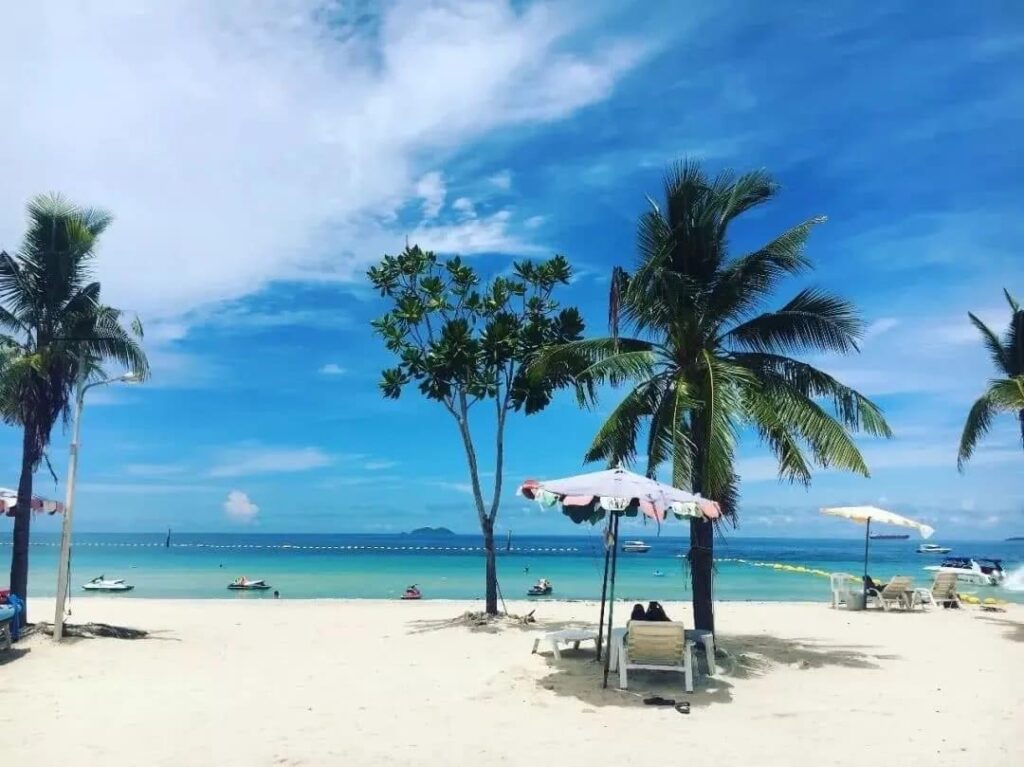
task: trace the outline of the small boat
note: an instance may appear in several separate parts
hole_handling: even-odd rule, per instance
[[[82,586],[82,590],[92,591],[115,592],[124,592],[132,590],[134,586],[126,583],[123,579],[106,579],[105,574],[93,579]]]
[[[945,554],[950,552],[952,548],[948,547],[940,546],[936,544],[924,543],[926,544],[920,544],[917,550],[917,553],[922,554],[936,553],[937,554]]]
[[[871,540],[906,540],[909,538],[909,534],[895,534],[873,533],[869,536]]]
[[[251,580],[241,575],[226,587],[230,590],[254,590],[258,591],[267,590],[272,587],[262,579],[256,580]]]
[[[420,600],[422,597],[422,593],[415,584],[406,588],[400,599],[405,600]]]
[[[665,573],[663,571],[659,570],[655,570],[653,573],[654,578],[655,577],[664,577]]]
[[[528,590],[528,596],[546,596],[553,593],[553,585],[545,578],[540,578],[535,585]]]
[[[650,546],[641,540],[628,540],[623,542],[622,550],[623,552],[632,553],[646,553],[650,550]]]
[[[950,557],[943,560],[940,565],[925,567],[926,570],[939,573],[954,573],[959,581],[973,585],[994,586],[998,585],[1005,579],[1005,573],[1002,567],[1002,560],[985,558],[955,557]]]

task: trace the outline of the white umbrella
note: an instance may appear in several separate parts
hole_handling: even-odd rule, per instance
[[[828,507],[820,509],[823,514],[840,517],[856,522],[865,524],[864,589],[866,595],[867,581],[868,559],[871,523],[876,522],[915,529],[926,539],[932,536],[934,532],[934,528],[898,514],[873,506],[848,506],[844,507]]]
[[[561,503],[563,512],[577,523],[584,521],[597,522],[607,510],[611,515],[608,530],[612,544],[606,551],[599,624],[598,651],[600,657],[607,589],[609,582],[609,552],[611,564],[610,594],[607,599],[609,637],[611,633],[617,558],[618,523],[623,514],[641,512],[659,522],[665,519],[669,510],[678,518],[694,517],[712,519],[720,517],[719,504],[694,494],[620,468],[545,481],[528,480],[522,484],[518,491],[521,495],[547,505]],[[607,686],[608,659],[606,655],[603,686]]]
[[[646,515],[662,521],[670,510],[678,517],[697,516],[716,518],[721,514],[718,505],[695,494],[620,468],[606,470],[546,481],[526,480],[518,492],[528,498],[550,503],[561,502],[563,506],[580,507],[591,505],[596,500],[601,509],[619,514],[634,504]]]

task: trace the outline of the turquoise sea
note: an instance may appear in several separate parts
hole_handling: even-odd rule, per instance
[[[265,579],[285,598],[395,598],[408,584],[418,583],[426,598],[481,598],[483,585],[483,563],[479,536],[326,535],[312,534],[174,534],[168,549],[164,534],[82,534],[75,535],[72,557],[72,597],[90,597],[80,586],[98,574],[125,579],[136,587],[122,598],[272,598],[271,592],[229,592],[225,586],[238,575]],[[823,600],[828,595],[826,578],[727,561],[732,559],[798,565],[829,571],[862,572],[863,539],[728,538],[716,542],[716,598],[724,600]],[[546,577],[555,585],[554,599],[594,599],[600,596],[604,549],[599,531],[577,536],[514,536],[509,550],[500,541],[499,581],[505,599],[522,598],[537,578]],[[676,557],[687,549],[687,538],[648,536],[649,554],[618,554],[617,598],[642,600],[689,599],[686,559]],[[1003,558],[1012,587],[964,587],[966,592],[1024,602],[1024,593],[1011,589],[1024,578],[1024,542],[962,542],[942,540],[956,555]],[[872,541],[870,574],[878,580],[895,574],[912,575],[921,586],[932,580],[924,566],[938,563],[942,556],[916,554],[919,541]],[[36,534],[30,552],[30,594],[50,597],[56,592],[57,535]],[[11,542],[0,542],[0,559],[5,569]]]

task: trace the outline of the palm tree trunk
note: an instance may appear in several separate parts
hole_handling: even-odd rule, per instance
[[[713,524],[703,519],[690,519],[690,550],[689,555],[691,574],[692,600],[695,628],[715,631],[713,604],[712,577],[714,533]]]
[[[488,522],[483,525],[483,530],[485,557],[485,582],[486,586],[485,601],[485,610],[488,615],[498,615],[497,581],[496,568],[496,558],[494,538],[494,528],[492,522]]]
[[[31,506],[33,491],[33,476],[36,463],[34,445],[32,437],[33,430],[30,425],[26,424],[23,431],[23,440],[22,461],[14,520],[10,581],[10,590],[26,604],[25,611],[21,619],[23,623],[27,622],[27,591],[29,556],[30,524],[32,511]]]

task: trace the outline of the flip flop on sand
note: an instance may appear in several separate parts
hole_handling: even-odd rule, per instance
[[[643,701],[645,705],[662,706],[674,706],[676,701],[672,699],[668,699],[658,696],[652,696],[654,697],[647,698]]]
[[[675,710],[682,714],[690,714],[690,703],[686,701],[678,703],[675,707]]]

